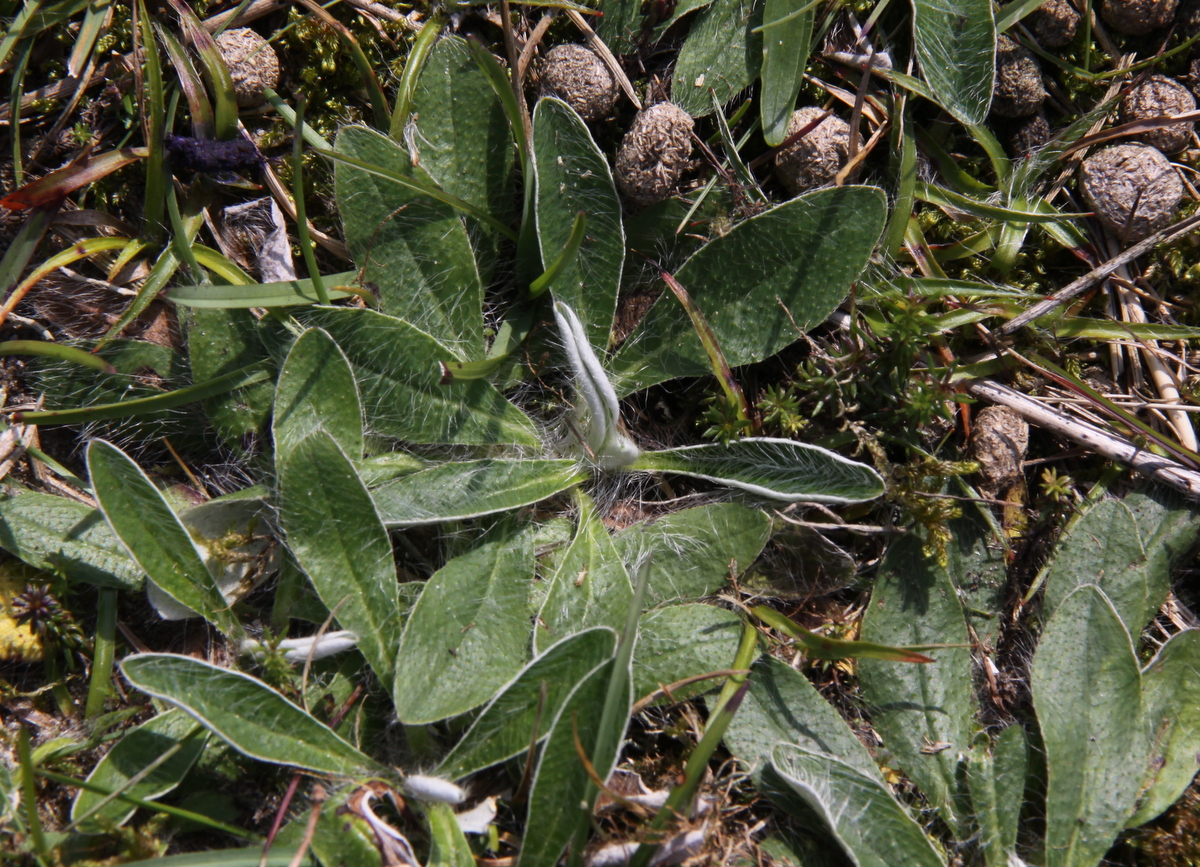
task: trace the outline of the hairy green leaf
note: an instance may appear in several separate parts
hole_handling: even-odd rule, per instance
[[[395,704],[400,720],[409,725],[433,722],[466,712],[486,702],[526,664],[530,630],[526,603],[534,573],[533,549],[528,536],[518,535],[506,540],[491,542],[453,559],[431,577],[409,617],[400,642],[394,693]]]
[[[182,655],[155,653],[141,653],[126,658],[121,665],[122,673],[138,689],[181,709],[241,753],[257,760],[323,773],[350,775],[383,769],[308,713],[256,678]]]
[[[642,0],[607,0],[602,18],[594,24],[598,34],[616,54],[626,54],[634,50],[638,44],[643,21],[642,11]]]
[[[803,78],[811,41],[814,14],[811,8],[811,0],[764,0],[762,43],[763,47],[762,84],[760,111],[764,138],[769,146],[777,147],[784,141]],[[796,13],[801,13],[780,24],[774,23]]]
[[[604,705],[616,664],[615,660],[600,666],[585,677],[566,700],[554,721],[537,767],[529,800],[527,828],[536,829],[536,833],[526,835],[518,861],[518,867],[555,867],[563,850],[581,828],[587,828],[591,816],[591,805],[585,800],[591,784],[576,747],[576,737],[602,779],[607,779],[616,763],[618,749],[601,756],[592,755],[595,747],[603,738],[600,708]],[[623,731],[628,718],[627,710],[620,722]],[[613,744],[619,745],[622,739],[618,737]]]
[[[944,867],[944,861],[919,826],[895,799],[885,783],[839,758],[799,746],[785,744],[776,748],[772,757],[772,766],[785,783],[818,814],[845,850],[859,867]]]
[[[974,710],[971,655],[965,617],[955,588],[944,569],[923,554],[919,536],[909,533],[893,543],[884,557],[860,631],[864,640],[893,645],[960,644],[968,646],[936,650],[932,665],[898,665],[865,658],[858,664],[864,697],[870,706],[872,723],[897,762],[960,837],[967,836],[959,786],[959,764],[970,748]]]
[[[397,578],[390,540],[367,489],[357,474],[352,461],[325,430],[317,428],[295,444],[279,467],[277,509],[288,547],[327,608],[335,610],[340,624],[357,635],[359,648],[382,683],[391,684],[395,662],[395,650],[400,634],[400,613],[397,595]]]
[[[576,258],[553,283],[554,298],[568,304],[581,320],[591,345],[600,353],[607,349],[613,317],[615,312],[625,254],[625,237],[621,215],[622,208],[606,158],[593,140],[587,126],[569,105],[557,99],[545,98],[539,101],[533,114],[533,149],[537,186],[537,216],[538,240],[543,262],[550,262],[568,241],[577,212],[586,213],[586,236]]]
[[[967,780],[976,824],[987,867],[1009,867],[1011,854],[1015,852],[1020,814],[1026,782],[1028,759],[1027,739],[1021,725],[1011,724],[997,736],[990,751],[982,745],[972,750],[967,762]]]
[[[241,626],[227,604],[191,536],[154,485],[134,462],[117,448],[102,440],[93,440],[87,449],[87,465],[96,499],[113,532],[152,582],[171,599],[203,616],[234,639],[241,635]]]
[[[632,569],[646,558],[650,558],[647,592],[647,602],[657,604],[679,600],[692,600],[717,592],[730,578],[748,568],[761,551],[770,535],[770,520],[763,512],[731,503],[719,503],[675,512],[652,522],[635,525],[618,534],[615,541],[625,562]]]
[[[694,117],[702,117],[713,111],[709,90],[714,90],[721,103],[727,102],[740,91],[745,89],[757,78],[763,62],[762,35],[752,32],[762,24],[763,0],[721,0],[713,3],[696,18],[678,55],[673,80],[672,95],[674,102]]]
[[[465,735],[444,759],[438,772],[457,779],[520,754],[528,749],[536,727],[538,738],[544,739],[555,717],[570,693],[588,674],[611,658],[616,647],[616,634],[610,629],[598,627],[577,632],[548,647],[530,662],[508,685],[501,689],[481,712]]]
[[[1046,807],[1046,867],[1094,867],[1106,853],[1134,811],[1150,748],[1145,729],[1141,673],[1130,635],[1107,596],[1096,585],[1083,585],[1064,598],[1046,624],[1035,654],[1031,674],[1031,690],[1044,745],[1047,774]]]
[[[578,525],[572,544],[559,562],[538,617],[534,644],[542,646],[586,627],[605,626],[618,630],[624,626],[633,597],[633,590],[626,567],[615,544],[598,516],[594,505],[586,495],[578,495],[580,505]]]
[[[363,451],[362,411],[353,371],[347,358],[326,332],[314,328],[306,331],[294,342],[281,369],[275,391],[273,418],[273,433],[276,467],[281,467],[295,446],[314,430],[321,429],[327,432],[351,460],[358,460]]]
[[[0,497],[0,547],[21,560],[43,571],[65,574],[70,579],[118,589],[138,589],[144,581],[144,572],[128,555],[99,510],[70,499],[31,491]]]
[[[510,443],[531,446],[540,444],[533,423],[485,379],[440,385],[439,361],[453,356],[449,348],[405,321],[368,310],[344,308],[327,308],[310,311],[303,317],[307,324],[325,329],[351,361],[359,386],[368,429],[376,434],[419,443],[476,444]]]
[[[348,243],[357,263],[364,268],[364,280],[378,288],[381,310],[405,320],[451,349],[451,356],[463,360],[483,355],[482,287],[463,220],[452,207],[354,167],[339,163],[335,169],[335,184]],[[335,148],[341,154],[407,176],[428,181],[424,169],[414,166],[408,152],[386,136],[364,127],[352,126],[341,129]]]
[[[841,504],[870,501],[884,494],[884,481],[873,468],[822,448],[785,439],[765,438],[745,438],[725,444],[704,444],[643,453],[632,466],[633,470],[656,471],[697,477],[744,490],[759,497],[775,500]]]
[[[940,3],[929,0],[912,0],[912,19],[914,46],[922,71],[931,91],[942,106],[959,121],[966,124],[978,124],[983,122],[990,106],[993,86],[996,48],[996,33],[991,3],[986,0],[955,0],[949,3]]]
[[[515,151],[505,110],[463,38],[446,34],[435,44],[424,66],[413,95],[414,115],[404,135],[408,150],[445,191],[503,219],[510,219],[513,211],[513,178]],[[479,266],[494,265],[499,237],[486,225],[471,221],[472,234]]]
[[[207,732],[202,736],[189,736],[194,730],[201,731],[190,717],[178,710],[168,710],[127,731],[91,771],[86,781],[111,792],[119,791],[146,800],[153,800],[174,790],[179,784],[203,751],[207,741]],[[108,797],[88,789],[80,789],[71,807],[71,818],[82,834],[97,833],[123,825],[137,810],[137,806],[115,799],[102,803]],[[129,782],[173,749],[177,750],[151,770],[132,786]]]
[[[706,604],[690,603],[654,609],[642,615],[639,624],[639,635],[633,662],[634,686],[635,694],[640,698],[659,688],[687,678],[732,667],[738,649],[743,625],[737,614]],[[721,685],[721,680],[710,680],[672,690],[673,701],[679,701]]]
[[[1149,773],[1141,803],[1126,825],[1132,827],[1151,821],[1177,800],[1191,783],[1200,767],[1200,638],[1200,630],[1190,629],[1172,636],[1143,670],[1143,689],[1146,705],[1146,729],[1151,741]]]
[[[390,527],[408,526],[466,519],[511,510],[546,499],[586,479],[588,474],[576,461],[561,459],[515,459],[486,458],[474,461],[444,462],[383,483],[371,492],[385,524]]]
[[[189,311],[187,333],[188,356],[193,382],[203,383],[256,366],[273,367],[261,337],[258,322],[248,310],[220,309],[195,309]],[[224,442],[237,449],[246,437],[256,434],[264,425],[270,412],[274,388],[268,378],[208,398],[202,404],[206,416]]]
[[[475,867],[476,862],[469,844],[459,826],[458,821],[451,806],[445,803],[432,803],[424,807],[430,835],[430,853],[426,863],[428,867]]]
[[[849,186],[806,193],[739,224],[697,251],[674,274],[706,317],[731,367],[768,359],[829,316],[841,302],[868,261],[884,225],[886,210],[883,193],[875,187]],[[688,316],[673,294],[664,292],[612,362],[619,392],[627,394],[676,377],[708,375],[709,360]]]
[[[1051,615],[1068,595],[1081,585],[1097,584],[1112,603],[1131,635],[1138,636],[1163,603],[1170,589],[1171,571],[1195,545],[1200,525],[1200,510],[1190,507],[1176,496],[1161,489],[1152,489],[1145,493],[1132,493],[1123,500],[1104,500],[1087,510],[1067,535],[1057,546],[1054,558],[1046,574],[1045,604],[1047,615]]]
[[[837,757],[863,774],[880,782],[882,778],[870,754],[832,705],[826,701],[804,675],[781,660],[765,655],[755,662],[749,679],[750,689],[725,735],[725,742],[731,752],[755,772],[770,761],[778,744],[788,744]]]

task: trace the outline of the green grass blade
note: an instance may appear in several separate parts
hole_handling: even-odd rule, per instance
[[[319,302],[311,280],[295,280],[264,284],[206,284],[171,287],[164,296],[169,300],[182,306],[202,308],[235,308],[242,309],[259,307],[274,308],[317,304]],[[357,272],[349,271],[325,276],[331,300],[339,300],[355,295],[361,296],[366,292],[351,283],[357,278]]]
[[[108,404],[65,410],[18,412],[13,414],[13,421],[45,425],[52,424],[81,424],[96,421],[117,419],[149,414],[199,401],[242,388],[271,378],[272,373],[266,369],[252,366],[194,385],[150,397]]]
[[[413,43],[408,54],[398,88],[395,107],[391,119],[389,135],[398,142],[402,142],[412,109],[413,97],[419,76],[436,43],[444,25],[444,20],[439,14],[433,14],[426,20]]]

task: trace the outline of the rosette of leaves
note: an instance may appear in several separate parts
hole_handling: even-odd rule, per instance
[[[1152,821],[1178,799],[1200,769],[1200,724],[1193,673],[1200,662],[1200,630],[1185,629],[1139,658],[1139,636],[1169,596],[1172,572],[1196,545],[1200,513],[1168,493],[1154,489],[1096,503],[1076,519],[1038,583],[1045,586],[1045,619],[1032,662],[1032,713],[998,730],[985,730],[980,720],[981,696],[972,675],[971,631],[990,647],[1005,597],[1005,562],[988,520],[957,519],[946,567],[923,555],[916,535],[898,538],[884,557],[861,630],[864,641],[907,646],[941,644],[932,665],[894,666],[869,657],[858,662],[862,694],[882,747],[875,759],[803,675],[775,660],[759,660],[747,699],[725,738],[732,752],[751,766],[761,789],[804,830],[800,838],[778,842],[798,854],[840,848],[856,863],[944,865],[947,857],[885,783],[876,759],[905,774],[941,819],[960,858],[994,867],[1023,863],[1084,867],[1100,864],[1123,830]],[[1044,834],[1021,833],[1020,818],[1031,810],[1045,817]],[[1044,768],[1030,757],[1034,743],[1044,750]]]
[[[444,774],[457,779],[541,746],[529,795],[528,820],[540,833],[528,842],[521,863],[550,865],[589,828],[589,811],[560,808],[593,799],[597,790],[578,766],[577,743],[602,777],[616,764],[634,694],[731,665],[743,630],[739,617],[700,602],[756,560],[772,525],[758,502],[867,502],[883,493],[883,480],[868,466],[793,440],[761,438],[642,452],[621,431],[618,397],[671,379],[712,374],[715,346],[727,366],[768,359],[832,313],[866,265],[884,224],[885,196],[873,187],[850,186],[811,193],[764,211],[698,248],[674,273],[708,323],[704,338],[673,294],[664,295],[617,352],[609,346],[628,254],[623,212],[607,161],[578,114],[555,98],[538,102],[527,142],[496,62],[453,36],[436,43],[413,92],[412,134],[404,143],[367,127],[346,127],[331,152],[346,238],[359,270],[283,284],[200,284],[171,290],[169,297],[189,312],[188,357],[194,384],[151,407],[197,398],[220,435],[233,444],[254,433],[272,445],[253,519],[283,548],[274,622],[330,619],[355,638],[368,683],[410,728],[446,721],[464,734],[443,758]],[[0,504],[9,549],[22,558],[56,563],[76,579],[132,583],[144,576],[176,610],[194,612],[242,647],[247,629],[197,535],[150,477],[121,449],[97,439],[88,448],[89,482],[100,508],[40,516],[27,493]],[[171,654],[137,654],[121,668],[133,686],[172,705],[245,756],[354,782],[375,776],[403,789],[405,774],[384,764],[366,726],[335,726],[294,701],[304,682],[277,689],[258,677]],[[612,535],[584,488],[594,473],[655,472],[692,476],[741,493],[742,500],[691,508]],[[559,324],[559,357],[577,396],[576,438],[555,439],[506,395],[535,323],[552,319]],[[153,798],[177,785],[205,743],[190,727],[164,723],[138,733],[121,768],[104,770],[120,786],[151,765],[138,796]],[[390,533],[424,525],[456,526],[492,514],[489,528],[441,539],[447,554],[424,582],[401,582]],[[503,269],[519,279],[494,336],[485,331],[484,281]],[[575,525],[533,523],[519,508],[570,491]],[[32,420],[76,422],[143,410],[119,403],[47,414]],[[84,804],[77,813],[108,828],[128,818],[127,811]],[[367,294],[373,308],[315,303]],[[519,210],[514,179],[518,162],[527,193]],[[482,152],[459,147],[464,140],[488,143]],[[276,310],[259,321],[248,310],[259,306]]]

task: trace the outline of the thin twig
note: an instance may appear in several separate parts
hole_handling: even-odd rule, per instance
[[[589,46],[601,59],[612,73],[626,95],[638,110],[642,110],[643,105],[628,77],[611,51],[577,10],[567,8],[566,13],[570,19],[583,34]]]
[[[527,39],[520,53],[514,73],[517,86],[523,88],[526,74],[534,53],[555,18],[553,11],[544,14]]]
[[[1047,314],[1065,302],[1083,293],[1127,263],[1145,254],[1159,244],[1171,241],[1200,227],[1200,214],[1195,214],[1148,237],[1074,281],[1048,298],[1006,323],[999,330],[1001,334],[1010,335],[1031,322]]]
[[[980,379],[966,388],[972,396],[1005,406],[1035,425],[1073,440],[1110,460],[1127,465],[1143,475],[1169,486],[1194,499],[1200,500],[1200,473],[1186,468],[1171,459],[1154,454],[1123,438],[1052,408],[1030,397],[1000,384]]]

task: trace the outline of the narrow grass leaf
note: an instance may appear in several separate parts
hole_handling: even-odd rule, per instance
[[[992,5],[988,0],[956,0],[946,3],[938,3],[931,0],[912,0],[912,20],[914,47],[924,77],[937,101],[956,119],[965,124],[983,123],[990,105],[995,72],[996,34]]]
[[[319,329],[308,329],[294,342],[282,366],[275,390],[272,420],[276,467],[281,467],[294,447],[316,428],[326,431],[353,462],[363,454],[363,433],[362,410],[356,382],[349,361],[327,333]]]
[[[397,141],[403,141],[412,110],[414,93],[427,62],[438,41],[446,20],[437,14],[428,16],[413,42],[404,63],[404,67],[397,90],[396,101],[393,111],[389,131],[390,136]]]
[[[184,243],[177,238],[173,243],[168,243],[163,249],[137,294],[95,347],[97,351],[112,340],[118,338],[127,326],[150,306],[161,291],[174,276],[181,263],[176,251]],[[203,211],[198,205],[195,197],[189,197],[186,207],[187,211],[183,216],[184,234],[187,245],[191,245],[204,222]]]
[[[202,736],[193,736],[193,730],[201,731],[192,718],[177,710],[168,710],[127,731],[104,756],[87,777],[87,781],[110,791],[120,790],[144,800],[153,800],[174,790],[203,752],[207,742],[207,732]],[[123,825],[138,808],[115,798],[102,806],[105,797],[92,790],[81,789],[74,799],[71,810],[71,819],[83,834],[97,833]],[[135,783],[130,782],[170,751],[176,752]]]
[[[219,140],[228,140],[238,135],[238,109],[231,74],[213,37],[184,0],[167,0],[179,16],[185,34],[199,58],[203,74],[213,98],[213,116],[215,137]]]
[[[440,385],[440,361],[454,355],[447,346],[405,321],[364,309],[328,308],[308,311],[302,317],[307,324],[325,329],[349,358],[358,382],[368,428],[377,434],[417,443],[475,444],[505,443],[534,446],[541,444],[532,421],[485,379]]]
[[[147,157],[150,151],[143,147],[115,149],[99,155],[86,157],[20,187],[0,199],[0,207],[12,210],[24,210],[58,202],[76,190],[101,179],[124,167]]]
[[[903,864],[907,867],[944,867],[945,863],[922,829],[896,800],[884,782],[837,757],[798,746],[782,744],[773,751],[772,766],[782,781],[820,817],[853,861],[860,867],[892,867]]]
[[[33,209],[15,236],[11,240],[0,262],[0,297],[7,297],[10,290],[16,286],[20,280],[25,268],[32,259],[46,231],[59,210],[60,203],[56,201]]]
[[[142,587],[145,575],[113,533],[99,510],[65,497],[34,492],[25,492],[0,498],[0,548],[34,567],[55,574],[63,574],[72,580],[117,589],[133,590]]]
[[[1083,216],[1078,214],[1047,213],[1040,210],[1022,210],[994,205],[970,197],[920,180],[916,185],[915,194],[917,199],[954,212],[965,212],[971,215],[1004,223],[1042,223],[1051,224],[1063,221],[1063,219]]]
[[[400,627],[396,572],[390,540],[367,490],[355,470],[353,462],[326,431],[318,427],[294,445],[279,466],[277,509],[287,543],[301,569],[307,574],[323,603],[337,614],[338,623],[358,636],[358,647],[382,683],[391,685]]]
[[[505,540],[487,543],[471,552],[452,559],[429,579],[405,626],[396,663],[394,698],[399,719],[410,725],[429,723],[455,716],[485,703],[526,665],[529,639],[528,596],[534,573],[533,548],[528,536],[521,535]]]
[[[122,672],[134,687],[183,710],[239,752],[253,759],[323,773],[352,776],[382,770],[380,765],[345,741],[317,719],[256,678],[182,655],[153,653],[143,653],[127,657],[121,664]]]
[[[524,667],[483,709],[466,733],[445,758],[439,768],[439,773],[458,779],[527,751],[536,730],[538,740],[545,739],[563,703],[574,688],[591,672],[611,658],[616,646],[616,634],[610,629],[597,627],[577,632],[548,647]]]
[[[264,861],[262,845],[244,848],[222,849],[161,857],[125,863],[132,865],[154,865],[154,867],[290,867],[297,855],[297,849],[283,846],[273,846]],[[302,861],[303,865],[311,861]]]
[[[935,660],[908,647],[899,647],[866,641],[837,639],[818,634],[801,626],[781,613],[765,605],[757,605],[749,610],[758,619],[792,638],[802,647],[806,655],[813,658],[833,661],[845,659],[866,659],[905,663],[928,664]],[[917,645],[922,649],[929,649],[929,645]]]
[[[561,276],[570,268],[574,266],[585,236],[587,221],[584,211],[578,211],[572,223],[569,234],[562,248],[542,273],[529,284],[528,296],[532,299],[537,298],[558,281]]]
[[[908,109],[907,96],[899,93],[895,100],[892,116],[892,139],[894,144],[891,159],[891,167],[895,185],[893,205],[881,243],[882,249],[894,257],[903,246],[905,233],[912,214],[918,177],[918,164],[916,139]]]
[[[872,721],[896,762],[922,791],[946,822],[962,837],[967,834],[959,787],[959,764],[970,748],[975,707],[972,683],[972,664],[966,620],[956,589],[943,568],[923,554],[921,539],[911,533],[896,540],[886,553],[860,630],[863,640],[893,645],[959,644],[964,646],[939,649],[932,664],[915,666],[889,664],[866,658],[858,666],[864,696],[872,710]]]
[[[511,459],[485,458],[473,461],[444,462],[385,483],[374,489],[372,495],[385,524],[390,527],[408,526],[474,518],[511,510],[538,502],[561,492],[586,479],[588,474],[576,461],[561,459]]]
[[[884,494],[884,481],[872,468],[821,448],[785,439],[767,438],[745,438],[726,444],[705,444],[643,453],[631,469],[671,473],[701,478],[740,489],[765,499],[794,502],[799,501],[841,504],[870,501]]]
[[[215,136],[215,123],[213,106],[204,88],[204,83],[183,46],[172,32],[164,26],[155,21],[154,30],[176,71],[177,79],[187,101],[193,134],[197,138],[210,138]]]
[[[1192,326],[1151,323],[1133,323],[1070,317],[1064,317],[1053,322],[1052,328],[1057,338],[1077,338],[1106,341],[1122,340],[1129,341],[1175,341],[1200,339],[1200,329]]]
[[[264,284],[203,284],[172,287],[164,294],[167,299],[181,306],[203,308],[274,308],[317,304],[319,300],[311,280],[307,279]],[[352,271],[323,276],[331,300],[340,300],[356,295],[362,296],[364,291],[352,283],[357,277],[357,272]]]
[[[622,218],[622,207],[607,160],[595,143],[585,123],[571,107],[556,98],[540,99],[533,113],[533,163],[536,176],[538,241],[543,262],[549,262],[567,245],[577,213],[587,214],[585,239],[576,257],[554,281],[554,298],[571,306],[581,320],[590,343],[600,353],[607,349],[617,302],[625,254],[625,235]]]
[[[886,211],[883,193],[874,187],[848,186],[806,194],[759,214],[705,245],[676,270],[675,276],[705,313],[729,364],[734,367],[767,359],[821,322],[840,304],[869,259],[884,225]],[[658,300],[612,362],[618,391],[624,395],[672,378],[708,374],[709,360],[688,316],[671,295]]]
[[[234,371],[211,380],[149,397],[84,407],[78,409],[17,412],[12,415],[12,420],[42,425],[63,424],[72,425],[104,420],[120,419],[141,416],[149,416],[162,411],[189,404],[262,382],[271,378],[272,372],[260,367],[253,367]]]
[[[110,527],[132,557],[156,586],[175,601],[196,612],[235,640],[241,637],[242,628],[217,586],[192,538],[159,491],[137,465],[119,449],[102,440],[92,440],[87,451],[87,466],[94,494]]]
[[[1045,751],[1046,773],[1046,867],[1093,867],[1103,858],[1135,809],[1150,749],[1146,734],[1141,673],[1130,635],[1107,596],[1095,584],[1080,586],[1063,599],[1049,619],[1038,644],[1031,671],[1031,690]]]

